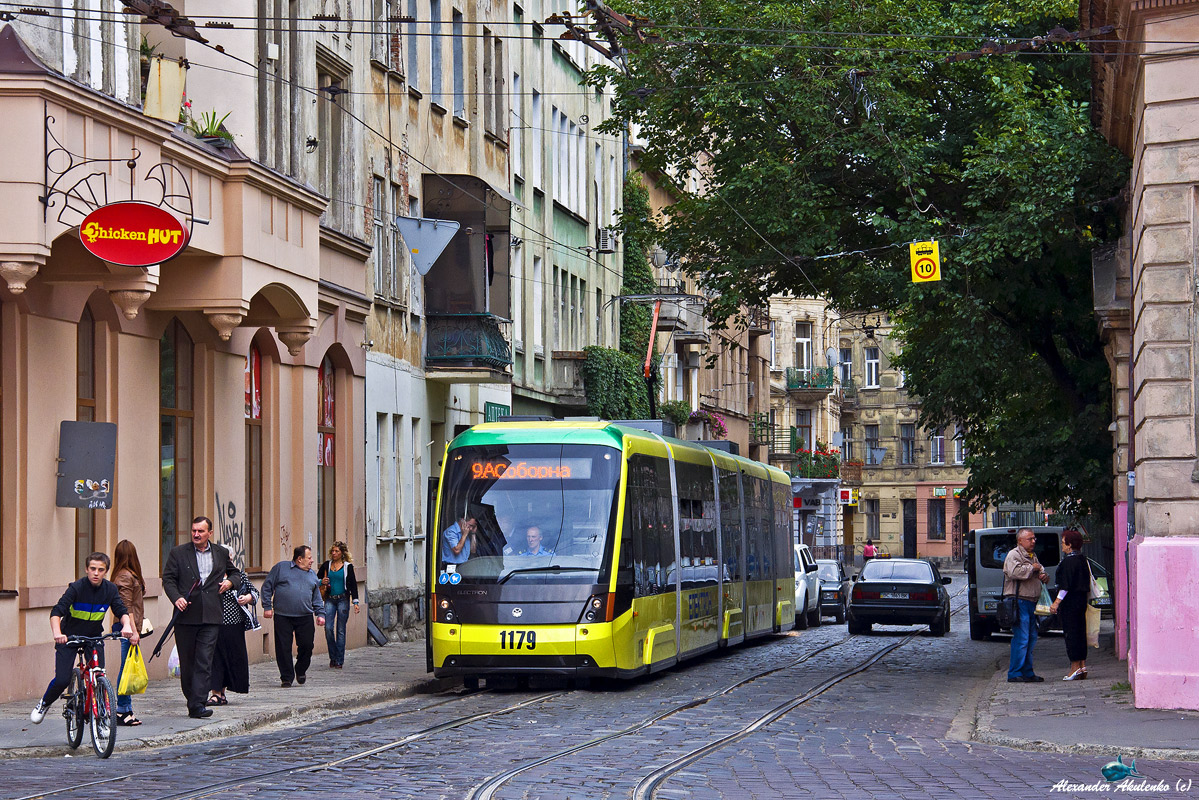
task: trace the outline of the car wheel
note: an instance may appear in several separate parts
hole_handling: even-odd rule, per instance
[[[969,621],[970,638],[975,641],[984,641],[989,640],[991,636],[995,631],[995,626],[993,622],[987,619],[980,619],[975,615],[971,615]]]
[[[795,628],[798,629],[803,630],[808,628],[809,624],[806,605],[806,596],[805,598],[805,605],[803,609],[796,612],[795,619]]]
[[[948,622],[947,618],[943,616],[941,619],[934,621],[929,628],[931,635],[938,637],[943,637],[948,631]]]
[[[846,608],[843,602],[837,609],[835,613],[835,617],[837,624],[844,624],[846,621]]]

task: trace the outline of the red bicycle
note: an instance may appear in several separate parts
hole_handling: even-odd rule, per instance
[[[82,741],[84,726],[89,724],[93,748],[99,757],[106,758],[113,752],[116,738],[116,692],[99,661],[99,651],[105,639],[120,639],[121,633],[112,633],[97,637],[74,636],[68,639],[65,646],[76,648],[77,660],[66,692],[63,715],[66,721],[68,745],[74,750]]]

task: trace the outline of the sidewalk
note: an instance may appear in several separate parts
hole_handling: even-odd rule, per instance
[[[1045,678],[1044,684],[1007,683],[1007,660],[977,695],[971,739],[978,742],[1052,752],[1084,753],[1110,757],[1122,755],[1126,764],[1131,757],[1167,760],[1199,760],[1199,712],[1138,709],[1133,706],[1133,693],[1129,687],[1127,662],[1116,659],[1109,621],[1105,621],[1099,649],[1088,649],[1087,665],[1089,674],[1088,680],[1067,682],[1061,680],[1068,666],[1061,636],[1039,637],[1034,654],[1037,673]]]
[[[202,720],[188,718],[178,679],[152,681],[145,694],[133,698],[134,713],[144,722],[141,726],[119,728],[117,743],[118,751],[208,740],[244,732],[286,719],[313,718],[413,694],[440,686],[426,670],[424,640],[377,647],[372,645],[347,651],[344,669],[331,671],[323,658],[315,654],[306,685],[282,689],[274,660],[250,666],[250,695],[228,694],[229,706],[213,707],[213,716]],[[56,701],[40,725],[33,725],[28,717],[34,701],[0,704],[0,758],[19,756],[60,756],[68,754],[62,700]],[[90,749],[90,741],[85,731],[82,747]]]

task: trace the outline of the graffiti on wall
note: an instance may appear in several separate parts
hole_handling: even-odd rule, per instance
[[[245,565],[246,548],[245,537],[245,521],[237,522],[237,506],[231,501],[226,505],[221,502],[219,493],[216,493],[216,502],[218,513],[218,526],[220,530],[220,541],[229,551],[234,564],[241,568]]]

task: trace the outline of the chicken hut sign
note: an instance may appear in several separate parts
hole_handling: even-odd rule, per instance
[[[84,247],[92,254],[108,263],[131,267],[146,267],[163,263],[179,255],[187,246],[191,235],[187,226],[162,207],[139,201],[123,201],[102,206],[90,213],[80,224],[79,235]]]

